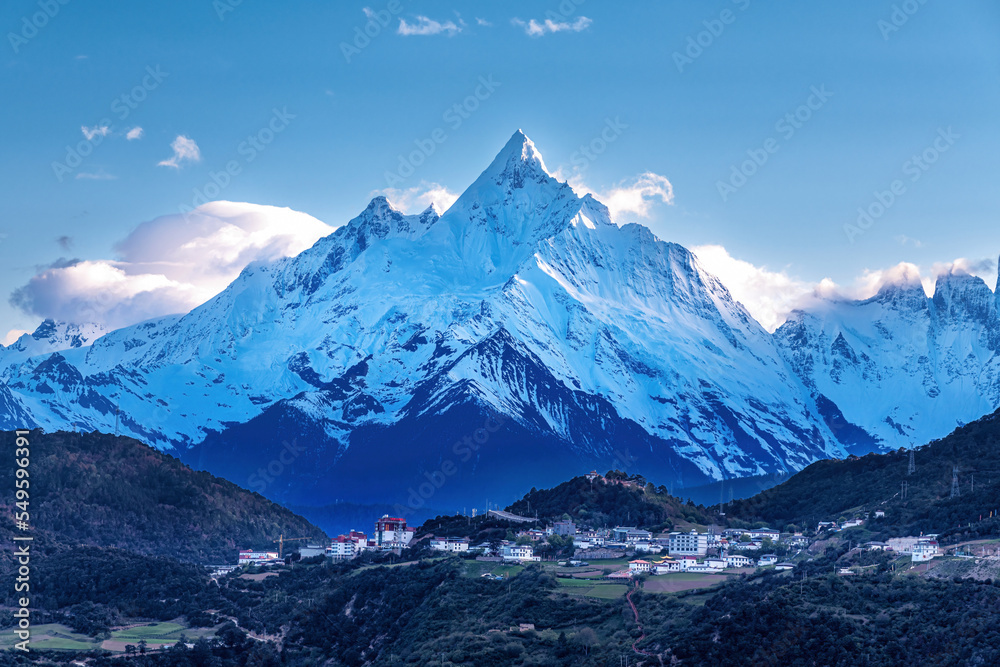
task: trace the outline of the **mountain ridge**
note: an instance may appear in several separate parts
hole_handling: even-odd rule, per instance
[[[491,438],[434,497],[433,503],[457,502],[472,488],[499,497],[513,480],[530,485],[556,480],[555,470],[525,470],[525,460],[561,467],[619,467],[623,459],[686,487],[728,478],[795,471],[818,459],[891,448],[901,439],[928,439],[1000,406],[997,306],[974,280],[959,276],[944,279],[937,303],[916,284],[887,285],[869,301],[828,303],[816,311],[797,313],[773,334],[766,332],[687,248],[658,239],[641,224],[616,225],[604,205],[550,176],[534,144],[519,130],[448,211],[405,215],[377,196],[361,214],[296,257],[249,265],[225,291],[190,312],[111,331],[87,345],[33,357],[0,349],[9,417],[54,429],[74,421],[84,429],[119,428],[192,463],[240,481],[272,460],[282,441],[309,440],[308,452],[289,466],[294,472],[265,490],[277,499],[302,505],[349,501],[402,501],[450,456],[451,441],[473,434],[491,413],[508,417],[508,427]],[[975,377],[976,400],[970,402],[964,382]],[[918,379],[926,401],[909,387]],[[364,489],[361,480],[376,480],[377,489]]]

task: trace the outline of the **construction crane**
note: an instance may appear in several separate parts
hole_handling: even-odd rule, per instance
[[[283,546],[284,542],[289,541],[295,541],[313,539],[309,537],[286,538],[285,539],[281,533],[278,540],[272,541],[279,544],[279,558],[283,558]]]

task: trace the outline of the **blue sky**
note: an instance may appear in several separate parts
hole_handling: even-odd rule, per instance
[[[856,286],[903,261],[929,275],[933,265],[965,258],[977,273],[995,272],[1000,245],[997,157],[1000,153],[1000,6],[992,2],[922,2],[765,3],[760,0],[643,3],[555,2],[286,2],[187,0],[153,4],[40,0],[9,0],[0,12],[5,148],[0,157],[4,196],[0,201],[0,287],[9,295],[59,259],[117,263],[140,223],[175,215],[233,162],[239,170],[214,198],[292,208],[336,227],[357,214],[375,192],[393,186],[401,200],[427,191],[458,193],[474,180],[515,129],[522,127],[560,176],[620,202],[619,221],[641,221],[662,238],[692,247],[716,246],[713,265],[729,283],[749,274],[766,298],[790,299],[828,278],[841,286]],[[61,294],[33,300],[34,313],[0,301],[0,330],[33,329],[43,315],[66,312]],[[386,178],[421,141],[435,146],[407,178],[391,183]],[[863,229],[844,230],[891,189],[898,180],[898,196]],[[390,18],[366,43],[353,41],[372,15]],[[92,149],[78,166],[56,167],[82,142]],[[731,172],[755,155],[762,161],[743,182]],[[279,129],[260,150],[245,142],[269,126]],[[601,146],[602,131],[609,140],[592,159],[582,159],[581,146]],[[935,162],[915,167],[910,158],[926,152]],[[463,102],[474,111],[447,111]]]

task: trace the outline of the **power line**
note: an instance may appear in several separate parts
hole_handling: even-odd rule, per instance
[[[915,472],[915,458],[914,451],[911,447],[909,454],[908,470],[906,474],[911,475]]]

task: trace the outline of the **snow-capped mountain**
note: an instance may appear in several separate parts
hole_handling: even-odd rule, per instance
[[[965,274],[946,274],[938,278],[932,299],[927,296],[919,279],[913,276],[883,287],[873,298],[863,301],[831,301],[805,312],[796,312],[775,334],[790,365],[817,398],[821,411],[835,405],[844,417],[838,422],[866,442],[896,447],[920,444],[995,410],[1000,403],[1000,323],[995,293],[979,278]],[[867,437],[847,425],[862,428]]]
[[[403,215],[378,196],[361,214],[296,257],[248,266],[227,289],[190,313],[145,322],[60,350],[0,352],[5,383],[0,401],[7,422],[28,419],[50,430],[69,426],[128,433],[270,497],[308,505],[339,499],[433,505],[499,496],[525,485],[549,483],[591,467],[634,469],[681,487],[716,479],[799,469],[815,459],[898,445],[886,416],[913,438],[944,435],[964,414],[996,408],[996,374],[972,377],[976,363],[988,365],[998,331],[994,295],[952,275],[932,302],[906,290],[860,304],[838,303],[821,313],[800,314],[774,335],[768,334],[687,249],[658,239],[642,225],[614,225],[605,206],[551,177],[531,141],[519,131],[447,212]],[[892,342],[926,324],[927,341],[911,362],[921,381],[930,373],[942,401],[907,403],[910,393],[877,405],[851,390],[852,384],[888,389]],[[956,417],[950,411],[966,380],[956,384],[937,372],[943,368],[993,391],[968,397],[979,402]],[[933,416],[914,413],[938,405]]]

